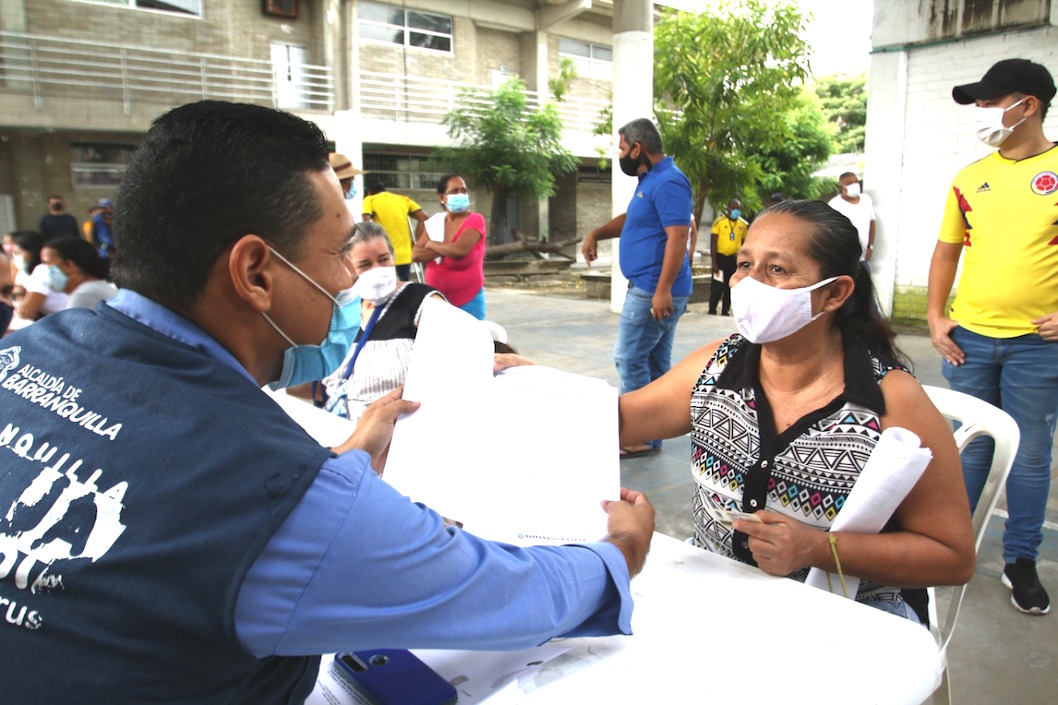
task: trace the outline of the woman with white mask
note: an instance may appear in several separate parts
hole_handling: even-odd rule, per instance
[[[767,573],[804,580],[810,568],[860,577],[856,600],[922,623],[925,619],[924,586],[964,584],[974,573],[975,550],[959,459],[949,426],[905,367],[888,324],[876,313],[872,281],[860,262],[861,249],[854,225],[844,216],[820,201],[784,201],[764,211],[750,227],[732,278],[732,307],[739,333],[703,346],[655,383],[620,398],[621,445],[691,433],[695,545],[759,567]],[[885,428],[908,428],[933,452],[931,462],[880,533],[829,532]],[[742,512],[753,516],[724,522],[724,512]]]
[[[335,414],[356,421],[370,403],[404,384],[420,317],[425,299],[430,296],[444,300],[440,293],[428,285],[398,281],[393,260],[393,247],[381,226],[372,221],[355,223],[349,260],[357,278],[352,291],[360,296],[361,326],[352,347],[339,368],[314,387],[313,401]]]

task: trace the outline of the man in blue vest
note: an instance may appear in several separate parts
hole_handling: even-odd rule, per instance
[[[377,647],[525,648],[559,635],[599,635],[630,631],[629,577],[642,568],[653,527],[653,509],[643,495],[624,489],[622,501],[609,503],[609,536],[599,544],[521,549],[485,541],[444,525],[442,517],[396,493],[371,470],[383,463],[396,417],[417,406],[392,394],[368,410],[347,443],[324,449],[301,430],[260,388],[314,379],[341,360],[359,315],[346,304],[352,280],[347,254],[353,224],[319,128],[292,115],[260,107],[204,101],[177,108],[157,119],[134,155],[117,199],[115,280],[121,293],[96,308],[63,311],[4,339],[0,355],[0,603],[7,618],[0,623],[0,688],[4,702],[296,703],[313,689],[321,653]]]

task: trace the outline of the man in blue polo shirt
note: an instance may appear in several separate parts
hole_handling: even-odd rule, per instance
[[[621,314],[615,350],[615,363],[622,382],[621,393],[625,394],[645,386],[668,371],[677,321],[685,311],[693,287],[687,250],[692,194],[689,180],[664,153],[661,136],[651,120],[639,118],[619,128],[619,165],[624,173],[638,178],[639,183],[626,211],[588,234],[581,250],[588,265],[597,258],[597,241],[621,237],[620,268],[629,285]],[[659,453],[661,440],[637,447],[621,449],[622,458]]]

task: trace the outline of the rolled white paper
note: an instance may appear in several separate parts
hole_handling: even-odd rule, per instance
[[[861,533],[878,533],[885,525],[899,505],[918,481],[933,456],[929,448],[921,448],[920,437],[906,429],[894,427],[883,431],[873,451],[842,508],[830,528],[830,532],[843,531]],[[811,568],[805,582],[809,585],[841,594],[840,581],[834,573],[828,588],[827,572],[818,568]],[[845,584],[848,598],[855,598],[860,579],[845,573]]]

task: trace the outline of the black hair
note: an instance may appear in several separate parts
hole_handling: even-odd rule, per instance
[[[657,155],[664,152],[662,139],[655,125],[648,118],[638,118],[627,123],[618,130],[619,135],[624,135],[625,141],[630,146],[638,141],[649,154]]]
[[[97,249],[90,243],[82,239],[74,237],[62,237],[47,242],[43,247],[53,249],[60,259],[66,262],[72,262],[84,275],[106,280],[109,268],[107,260],[99,256]]]
[[[23,252],[26,256],[24,270],[27,273],[32,273],[33,269],[41,263],[41,250],[45,240],[43,235],[35,231],[17,231],[12,234],[14,242]]]
[[[203,100],[176,108],[156,119],[135,152],[122,181],[116,203],[114,236],[117,255],[113,267],[114,282],[131,289],[182,313],[198,302],[220,253],[246,234],[258,234],[289,259],[297,259],[305,229],[322,216],[322,204],[309,174],[330,170],[326,138],[317,126],[294,115],[259,106]]]
[[[459,174],[452,173],[443,175],[439,180],[437,184],[437,193],[443,195],[446,191],[448,182],[453,178],[461,178]]]
[[[380,193],[387,189],[381,179],[377,177],[366,177],[364,180],[364,186],[365,192],[369,195]]]
[[[872,280],[868,270],[860,264],[861,248],[857,229],[847,217],[824,202],[816,200],[786,200],[769,207],[760,214],[789,214],[813,226],[813,233],[807,247],[808,255],[820,265],[821,280],[842,275],[853,277],[854,292],[837,311],[835,321],[843,336],[861,340],[875,353],[905,366],[910,366],[909,360],[895,345],[893,332],[888,322],[881,317]]]

